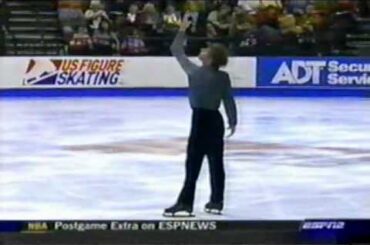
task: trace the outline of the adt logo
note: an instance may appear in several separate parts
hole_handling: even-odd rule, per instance
[[[326,61],[311,61],[295,60],[291,62],[291,66],[288,65],[288,62],[283,62],[278,71],[275,75],[270,84],[281,84],[285,83],[289,85],[302,85],[310,82],[313,85],[320,85],[320,78],[322,69],[326,67],[327,63]]]

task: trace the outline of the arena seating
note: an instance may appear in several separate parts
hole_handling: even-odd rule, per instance
[[[241,40],[230,36],[216,37],[211,37],[203,31],[189,36],[192,41],[187,50],[190,55],[196,55],[200,48],[211,42],[222,42],[229,45],[233,55],[309,55],[368,55],[370,51],[370,16],[356,16],[355,28],[343,29],[335,29],[335,21],[349,21],[344,14],[330,18],[333,24],[329,32],[325,33],[328,37],[324,42],[328,47],[324,51],[316,46],[317,41],[302,35],[298,38],[297,46],[279,42],[275,45],[264,38],[271,38],[274,32],[264,27],[251,32]],[[0,54],[13,55],[66,55],[71,54],[68,48],[69,44],[64,35],[62,26],[58,18],[58,0],[46,0],[42,1],[30,0],[0,0],[1,11],[0,45]],[[124,41],[119,34],[122,30],[122,26],[117,25],[114,29],[118,34],[117,43],[117,54],[126,55],[168,55],[167,48],[174,35],[157,34],[145,35],[141,39],[148,46],[146,52],[140,53],[121,52]],[[114,8],[114,0],[99,0],[104,4],[110,19],[115,20],[121,18],[123,13]],[[234,46],[235,40],[248,45],[242,48]],[[254,41],[256,37],[264,36],[260,41]],[[86,7],[83,12],[88,8],[90,0],[86,0]],[[153,2],[173,2],[165,1],[153,0]],[[235,7],[238,1],[232,1]],[[329,44],[338,40],[338,44]],[[93,49],[88,55],[94,55]],[[281,0],[285,3],[290,0]],[[206,21],[201,24],[206,26]],[[307,39],[310,43],[307,47]],[[179,11],[183,16],[184,12]],[[112,25],[117,23],[112,21]]]
[[[4,6],[7,12],[7,21],[6,28],[8,33],[5,40],[6,50],[6,55],[60,55],[64,45],[61,37],[56,7],[54,1],[33,1],[11,0],[6,0]]]
[[[364,19],[366,18],[361,18],[363,19],[358,19],[359,28],[358,33],[354,34],[347,34],[347,42],[348,46],[352,47],[355,55],[364,56],[369,56],[370,54],[370,18]]]

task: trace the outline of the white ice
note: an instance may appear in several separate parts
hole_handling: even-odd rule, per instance
[[[185,97],[161,97],[123,98],[64,98],[42,99],[0,99],[0,219],[162,219],[162,210],[175,202],[183,181],[186,142],[190,127],[191,110]],[[256,98],[244,98],[237,98],[239,122],[236,135],[226,141],[225,161],[227,178],[224,216],[211,216],[203,213],[203,205],[207,202],[209,195],[208,165],[205,160],[197,187],[195,210],[198,219],[279,219],[330,218],[370,218],[370,99]]]

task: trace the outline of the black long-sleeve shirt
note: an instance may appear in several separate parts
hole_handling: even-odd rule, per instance
[[[222,101],[223,101],[227,116],[229,125],[234,127],[237,123],[237,113],[235,101],[232,94],[231,82],[228,73],[205,66],[198,66],[189,60],[184,51],[184,42],[186,37],[185,32],[179,31],[171,46],[171,53],[178,61],[182,68],[187,73],[189,84],[189,97],[191,108],[199,108],[213,110],[218,110]]]

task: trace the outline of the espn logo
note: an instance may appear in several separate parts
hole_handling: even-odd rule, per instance
[[[301,227],[301,230],[321,230],[325,229],[330,230],[337,230],[344,229],[345,227],[345,222],[341,221],[304,221],[304,222]]]

